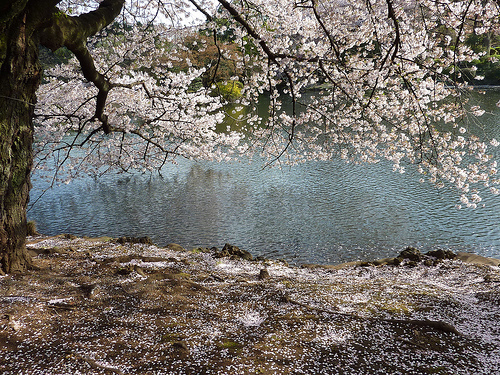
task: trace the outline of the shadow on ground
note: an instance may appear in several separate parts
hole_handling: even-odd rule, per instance
[[[239,253],[202,249],[187,251],[175,244],[163,249],[144,241],[75,238],[71,236],[31,238],[30,250],[34,252],[37,271],[0,277],[0,373],[6,374],[408,374],[496,374],[500,365],[500,267],[493,265],[468,264],[458,260],[412,262],[407,259],[378,266],[368,264],[339,267],[289,267],[285,263],[266,260],[244,260]]]

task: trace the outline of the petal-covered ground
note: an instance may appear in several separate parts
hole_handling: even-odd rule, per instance
[[[187,251],[177,245],[161,248],[148,244],[119,243],[109,239],[88,239],[61,236],[32,238],[29,246],[36,255],[35,262],[40,270],[0,277],[0,373],[6,374],[400,374],[500,374],[500,269],[497,265],[471,264],[456,260],[439,261],[431,265],[403,261],[401,265],[326,267],[289,267],[285,263],[266,260],[253,261],[226,258],[206,249]]]

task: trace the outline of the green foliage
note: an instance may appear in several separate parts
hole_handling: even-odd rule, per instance
[[[201,77],[203,86],[210,87],[215,82],[227,80],[235,76],[242,77],[241,69],[238,69],[234,61],[241,52],[236,44],[232,43],[225,43],[218,39],[216,46],[213,37],[203,32],[199,33],[193,33],[185,37],[182,42],[182,47],[174,51],[165,51],[161,52],[157,60],[162,63],[169,61],[173,64],[171,70],[175,72],[187,71],[190,65],[196,68],[206,68],[205,72]],[[201,87],[197,81],[189,90],[195,90]],[[170,60],[171,54],[174,54],[178,58]],[[186,63],[189,59],[190,64]]]
[[[472,34],[467,37],[466,41],[466,45],[467,45],[476,53],[483,52],[485,51],[484,40],[484,35],[483,35]]]
[[[500,84],[500,55],[483,56],[479,59],[474,60],[466,65],[462,66],[460,70],[465,81],[475,84],[490,85],[496,85]],[[474,77],[481,76],[485,78],[482,80],[476,80]]]
[[[458,63],[457,69],[450,67],[442,72],[449,76],[454,80],[468,82],[475,85],[496,85],[500,84],[500,36],[489,33],[481,34],[473,33],[467,36],[465,44],[469,47],[476,53],[483,54],[481,58],[466,62]],[[455,36],[444,27],[436,32],[453,37],[450,45],[445,48],[455,52]],[[477,77],[484,77],[484,79],[477,79]]]
[[[65,47],[60,48],[54,52],[47,48],[42,46],[39,47],[40,55],[40,60],[43,68],[45,69],[53,67],[57,65],[64,64],[68,63],[72,56],[72,53]]]
[[[500,48],[499,43],[500,45],[500,36],[494,34],[488,33],[483,34],[472,34],[467,37],[465,44],[470,47],[475,53],[488,52],[488,48],[490,48],[490,54],[494,54],[498,52],[496,52],[496,48]]]
[[[246,36],[242,38],[245,43],[243,50],[246,56],[257,56],[259,53],[258,49],[253,38],[248,37],[250,36]]]
[[[194,80],[193,80],[189,86],[189,91],[191,92],[195,92],[201,89],[204,85],[202,77],[199,77]]]
[[[229,101],[233,101],[241,97],[241,92],[243,88],[243,84],[238,81],[231,80],[229,81],[220,81],[215,84],[213,88],[214,93],[220,95],[224,98]]]
[[[433,31],[435,36],[439,38],[442,42],[442,46],[446,45],[444,41],[446,36],[452,37],[451,38],[450,44],[453,45],[456,43],[456,34],[455,30],[444,25],[440,25],[440,26],[434,29]]]

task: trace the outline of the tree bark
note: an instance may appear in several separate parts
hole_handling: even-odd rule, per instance
[[[60,12],[56,7],[60,0],[0,0],[0,274],[22,271],[32,267],[32,261],[26,249],[26,240],[27,226],[26,211],[31,186],[30,177],[33,161],[33,141],[34,135],[33,117],[36,100],[36,91],[41,81],[41,66],[39,62],[39,43],[54,49],[65,46],[72,50],[80,61],[85,77],[100,89],[101,100],[96,103],[96,117],[102,121],[104,131],[108,126],[104,112],[105,102],[110,86],[105,77],[97,72],[85,45],[86,39],[111,23],[121,11],[124,0],[103,0],[95,11],[75,17],[70,17]]]
[[[33,164],[33,124],[32,120],[36,98],[35,93],[41,79],[41,69],[38,59],[38,46],[34,37],[34,31],[28,21],[27,6],[27,1],[14,1],[11,6],[3,16],[0,26],[0,273],[8,273],[27,270],[33,264],[25,246],[26,232],[26,209],[29,198],[31,168]]]

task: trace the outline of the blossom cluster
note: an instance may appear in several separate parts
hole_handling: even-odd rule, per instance
[[[382,2],[358,0],[273,0],[231,1],[219,0],[217,12],[210,1],[189,1],[159,2],[153,13],[151,1],[137,1],[127,12],[143,18],[142,24],[125,16],[119,33],[99,34],[89,45],[98,68],[113,85],[105,110],[113,130],[110,135],[99,132],[101,124],[93,119],[96,91],[80,74],[77,60],[52,68],[39,92],[37,159],[43,161],[56,154],[58,166],[63,160],[71,178],[73,167],[100,174],[110,168],[151,170],[158,169],[169,159],[178,156],[223,160],[239,153],[262,152],[272,160],[295,164],[306,160],[340,158],[353,162],[376,162],[387,158],[401,174],[410,165],[415,165],[423,179],[439,186],[452,185],[458,189],[462,206],[475,207],[481,200],[479,189],[485,187],[498,194],[497,164],[490,151],[500,143],[495,139],[482,139],[473,130],[484,111],[467,103],[471,88],[462,79],[462,66],[481,56],[465,45],[467,35],[498,32],[498,6],[493,2],[478,1],[388,0]],[[176,13],[190,19],[189,12],[196,7],[208,20],[201,27],[220,39],[228,36],[244,53],[230,54],[220,47],[220,59],[232,59],[242,74],[231,79],[243,82],[242,96],[231,99],[237,107],[237,129],[225,131],[227,98],[216,95],[210,87],[197,88],[195,84],[206,71],[217,66],[193,67],[179,71],[175,69],[182,33]],[[143,19],[162,14],[162,22],[153,27]],[[264,96],[269,103],[265,116],[256,110]],[[78,144],[85,144],[85,148],[73,153]]]
[[[38,105],[35,122],[36,130],[35,158],[38,169],[46,169],[48,176],[52,174],[56,165],[57,180],[67,182],[80,173],[99,175],[114,168],[123,171],[138,170],[145,171],[160,170],[165,163],[174,160],[177,156],[218,160],[227,159],[242,137],[235,132],[217,132],[217,127],[224,119],[223,104],[220,97],[211,95],[205,88],[192,88],[193,83],[203,73],[203,69],[190,68],[186,71],[176,72],[172,69],[172,60],[175,61],[175,51],[167,51],[158,44],[165,38],[163,27],[149,33],[134,27],[129,30],[121,30],[113,35],[98,35],[89,47],[98,70],[104,72],[112,85],[107,98],[105,113],[112,131],[105,135],[101,122],[95,118],[95,107],[98,90],[82,76],[77,59],[72,59],[68,63],[54,66],[45,72],[45,80],[38,92]],[[159,61],[158,55],[164,55],[172,52],[172,59]]]

